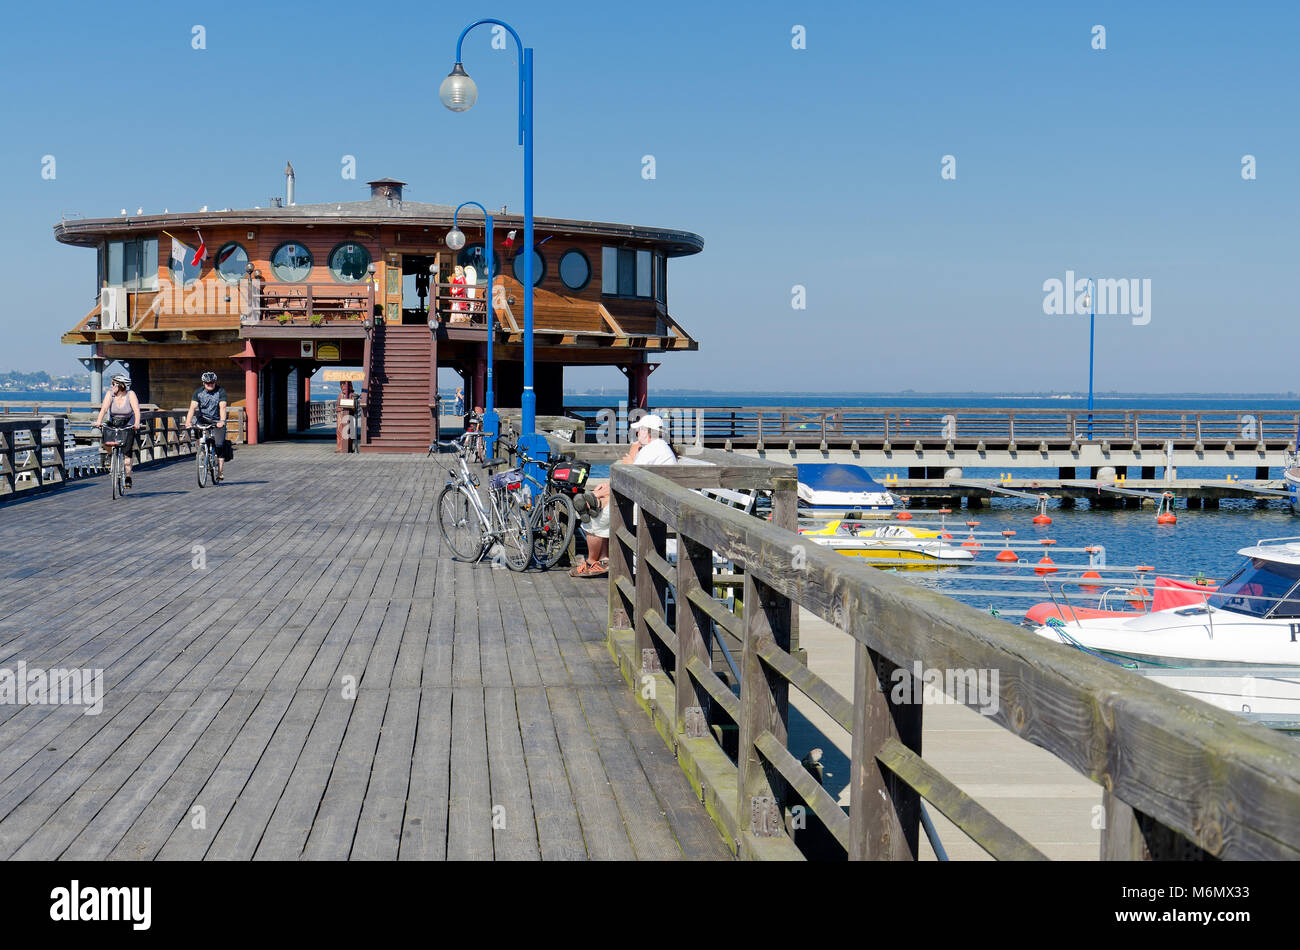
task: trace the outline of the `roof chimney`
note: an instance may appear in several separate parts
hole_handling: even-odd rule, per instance
[[[287,163],[285,172],[286,180],[286,191],[285,204],[292,207],[295,203],[295,176],[293,167],[291,163]]]
[[[390,205],[396,203],[400,205],[402,198],[402,188],[407,183],[391,178],[383,178],[366,183],[371,187],[370,200],[380,200],[385,201]]]

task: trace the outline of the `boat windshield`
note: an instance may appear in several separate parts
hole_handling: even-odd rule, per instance
[[[1209,604],[1214,607],[1259,617],[1272,616],[1282,618],[1300,617],[1300,566],[1253,558],[1223,584],[1219,591],[1209,598]]]

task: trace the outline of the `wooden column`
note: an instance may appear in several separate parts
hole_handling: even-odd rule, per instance
[[[701,615],[689,599],[691,592],[699,590],[712,595],[712,553],[710,549],[678,533],[677,578],[675,589],[675,632],[678,638],[674,678],[676,689],[675,731],[690,738],[705,738],[708,734],[710,701],[707,691],[693,680],[686,668],[692,657],[698,657],[706,668],[711,666],[712,639],[711,628],[706,615],[704,624],[700,622]]]
[[[610,532],[608,548],[609,563],[609,611],[607,621],[607,629],[628,629],[632,627],[631,615],[635,610],[635,602],[627,600],[617,583],[619,578],[633,579],[631,561],[623,541],[619,538],[619,529],[632,523],[633,502],[613,491],[611,481],[610,512]]]
[[[772,521],[774,526],[784,528],[794,534],[798,535],[798,499],[796,482],[788,488],[775,489],[772,493],[772,504],[773,508]],[[800,654],[799,631],[799,615],[797,605],[791,612],[789,653]]]
[[[918,794],[878,764],[876,754],[889,739],[897,739],[920,756],[922,718],[921,681],[858,641],[855,646],[853,733],[851,743],[850,791],[851,816],[849,860],[917,860],[919,844],[920,801]],[[891,696],[897,684],[907,688],[901,697],[909,702],[894,703]]]
[[[486,379],[486,359],[484,355],[480,355],[475,359],[473,373],[473,399],[469,404],[469,408],[476,408],[485,407]]]
[[[783,748],[787,742],[788,702],[788,683],[783,677],[767,668],[758,655],[760,649],[773,643],[782,650],[789,650],[793,605],[791,601],[756,578],[752,572],[746,572],[744,582],[744,639],[740,670],[741,676],[738,763],[738,816],[742,830],[755,837],[775,837],[784,834],[783,808],[786,797],[785,781],[758,753],[754,743],[762,732],[770,732]]]
[[[634,655],[640,664],[641,674],[660,672],[663,668],[657,640],[652,636],[646,621],[646,612],[654,610],[661,618],[665,618],[666,580],[648,564],[648,555],[655,554],[662,558],[666,556],[666,527],[664,522],[650,515],[643,509],[637,512],[638,523],[636,530],[637,552],[635,579],[635,592]]]

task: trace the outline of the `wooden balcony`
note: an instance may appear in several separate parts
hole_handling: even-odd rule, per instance
[[[242,321],[244,325],[299,327],[346,326],[361,328],[374,317],[375,297],[373,284],[365,282],[358,285],[324,284],[255,284],[249,295],[249,308]]]

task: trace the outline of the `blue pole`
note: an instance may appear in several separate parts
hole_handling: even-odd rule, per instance
[[[1093,389],[1095,342],[1095,297],[1093,293],[1093,282],[1090,277],[1089,282],[1090,325],[1089,372],[1088,419],[1088,437],[1090,441],[1093,436],[1093,416],[1094,400]]]

